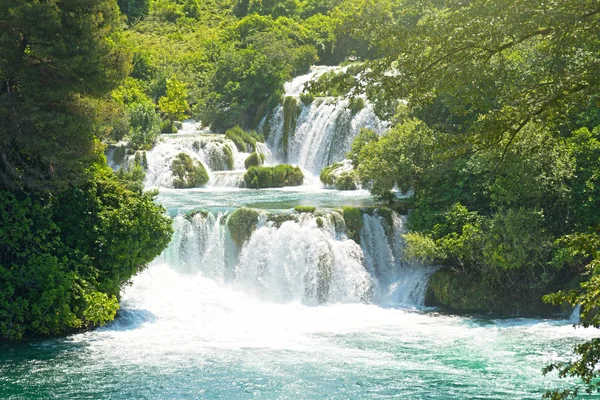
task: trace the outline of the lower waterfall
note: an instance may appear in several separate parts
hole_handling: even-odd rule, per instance
[[[284,217],[285,221],[281,223],[270,221],[267,213],[263,212],[257,222],[257,228],[240,249],[232,239],[227,224],[228,214],[198,211],[175,217],[174,223],[175,233],[172,242],[164,254],[164,261],[174,269],[184,274],[198,274],[224,283],[265,300],[283,303],[297,301],[309,305],[328,303],[371,303],[386,305],[422,306],[427,278],[436,269],[403,259],[403,248],[404,218],[392,211],[387,219],[376,212],[372,215],[363,213],[363,227],[360,233],[360,244],[348,238],[343,217],[338,211],[331,211],[319,217],[308,213]]]

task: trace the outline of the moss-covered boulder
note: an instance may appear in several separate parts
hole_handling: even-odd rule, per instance
[[[181,153],[176,156],[171,165],[171,169],[174,177],[173,184],[174,188],[187,188],[200,187],[206,185],[210,179],[204,166],[199,162],[193,160],[187,153]]]
[[[460,313],[490,313],[502,316],[552,316],[560,313],[562,309],[542,303],[541,294],[533,293],[536,291],[520,292],[511,289],[509,284],[506,288],[496,285],[491,285],[484,276],[476,273],[466,273],[448,268],[443,268],[436,271],[429,279],[425,299],[425,305],[439,307],[448,311]]]
[[[211,147],[208,153],[208,163],[210,167],[213,171],[227,171],[234,170],[234,160],[233,153],[230,147],[226,144],[222,144],[222,145]]]
[[[294,209],[295,212],[300,213],[313,213],[316,211],[316,207],[312,206],[296,206]]]
[[[330,187],[334,187],[338,190],[354,190],[358,189],[359,178],[355,170],[353,170],[349,164],[342,162],[338,162],[324,168],[320,174],[320,179],[323,184]]]
[[[249,239],[257,227],[260,214],[258,211],[247,208],[240,208],[231,214],[227,221],[227,226],[234,242],[241,248],[245,242]]]
[[[358,243],[360,242],[360,232],[363,226],[363,216],[361,211],[359,208],[351,207],[343,207],[343,215],[346,226],[348,238],[352,239]]]
[[[225,136],[232,141],[233,141],[236,146],[240,152],[253,152],[256,150],[256,146],[257,142],[261,142],[265,140],[259,135],[255,131],[248,132],[244,131],[241,127],[237,126],[226,131]]]
[[[253,166],[262,166],[264,163],[265,158],[264,154],[258,154],[257,152],[253,152],[245,159],[244,164],[246,169],[247,169]]]
[[[303,184],[304,176],[300,168],[284,164],[272,167],[260,167],[254,166],[250,167],[244,176],[244,181],[247,188],[276,188],[288,186],[298,186]]]

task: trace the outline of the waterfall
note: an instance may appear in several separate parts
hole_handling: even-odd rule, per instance
[[[175,157],[181,153],[185,153],[205,167],[210,177],[208,186],[222,186],[230,184],[234,187],[239,187],[240,179],[236,174],[227,175],[229,167],[227,159],[230,153],[232,157],[234,171],[244,171],[244,161],[249,154],[238,151],[234,143],[223,135],[192,132],[190,133],[161,135],[157,143],[152,150],[147,152],[148,168],[145,183],[147,187],[156,187],[173,188],[173,175],[171,169],[171,165]]]
[[[206,276],[268,301],[279,302],[300,302],[311,305],[326,303],[375,303],[385,305],[422,305],[428,276],[434,272],[432,268],[403,260],[403,244],[404,219],[395,213],[374,211],[373,215],[364,214],[359,244],[347,237],[343,215],[335,211],[317,216],[309,213],[272,216],[263,211],[257,222],[257,228],[240,249],[235,245],[228,230],[227,222],[228,216],[221,213],[213,214],[204,210],[176,216],[174,223],[175,235],[163,256],[166,262],[179,272]]]
[[[268,139],[268,144],[275,157],[279,161],[298,165],[316,175],[326,166],[344,159],[351,146],[353,140],[362,128],[369,128],[381,135],[388,125],[375,115],[372,104],[363,96],[359,96],[364,102],[364,107],[360,110],[354,112],[349,108],[350,99],[329,97],[317,98],[309,104],[304,104],[300,98],[300,94],[305,84],[325,72],[342,69],[329,67],[319,67],[312,70],[309,74],[297,77],[286,85],[286,101],[271,111],[268,121],[260,122]]]

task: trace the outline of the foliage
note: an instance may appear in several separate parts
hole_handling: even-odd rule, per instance
[[[244,181],[247,188],[275,188],[289,186],[298,186],[303,184],[304,176],[299,167],[294,167],[290,165],[283,164],[272,167],[263,167],[251,166],[244,175]]]
[[[114,0],[91,0],[84,3],[50,0],[42,2],[36,1],[6,0],[0,3],[0,118],[0,189],[33,191],[64,187],[76,180],[85,181],[84,169],[94,161],[94,135],[103,136],[112,129],[119,111],[113,102],[105,97],[125,76],[128,70],[128,53],[121,45],[119,14]]]
[[[172,77],[166,80],[166,95],[159,99],[158,105],[162,113],[171,121],[180,120],[184,119],[189,108],[187,101],[188,94],[185,83],[177,80],[176,77]]]
[[[356,190],[358,178],[356,173],[354,170],[346,171],[344,163],[338,162],[340,163],[335,163],[323,169],[320,174],[320,179],[323,184],[327,186],[332,186],[339,190]]]
[[[349,103],[348,108],[353,115],[358,113],[359,112],[365,107],[365,103],[363,98],[361,97],[352,97],[349,99]]]
[[[72,187],[50,200],[26,196],[18,197],[4,191],[0,193],[0,218],[3,228],[0,232],[0,282],[3,289],[0,293],[0,338],[19,339],[24,337],[61,335],[79,329],[101,325],[113,319],[118,308],[117,298],[122,285],[143,268],[167,246],[172,231],[170,218],[164,217],[162,207],[156,205],[150,195],[133,192],[125,188],[108,167],[96,166],[90,172],[92,178],[83,185]]]
[[[239,248],[241,248],[245,242],[249,239],[256,228],[258,224],[259,212],[255,210],[247,208],[240,208],[232,213],[227,220],[227,225],[232,238]]]
[[[201,162],[195,161],[186,153],[179,153],[173,160],[171,164],[171,168],[174,178],[173,183],[173,187],[178,188],[191,188],[203,186],[207,184],[209,180],[208,174]]]
[[[360,152],[365,145],[371,142],[378,141],[379,137],[375,132],[371,130],[366,128],[362,128],[359,133],[354,139],[352,143],[351,149],[347,156],[351,160],[354,167],[358,167],[359,161],[359,156]]]

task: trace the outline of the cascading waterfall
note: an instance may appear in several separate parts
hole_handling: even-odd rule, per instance
[[[369,128],[381,135],[388,125],[379,119],[374,113],[372,104],[363,96],[359,96],[364,102],[364,108],[354,113],[350,109],[348,99],[340,99],[331,97],[317,98],[306,106],[300,99],[300,94],[305,83],[325,72],[336,69],[330,68],[324,69],[317,69],[308,74],[296,78],[286,86],[286,101],[272,111],[268,119],[268,124],[264,121],[259,129],[267,130],[268,144],[275,157],[280,161],[298,165],[316,175],[326,166],[344,159],[351,146],[353,140],[362,128]]]
[[[171,168],[172,161],[178,154],[183,153],[189,155],[192,159],[202,163],[210,177],[209,186],[227,186],[238,187],[240,182],[239,173],[235,174],[231,171],[226,171],[228,168],[226,160],[228,156],[224,147],[228,147],[233,157],[233,170],[242,172],[244,168],[244,161],[249,154],[238,151],[234,143],[223,135],[211,134],[200,134],[193,132],[188,134],[162,135],[153,149],[147,153],[148,167],[145,183],[147,187],[162,187],[169,188],[173,187],[173,176]]]
[[[347,237],[344,219],[340,213],[333,211],[321,216],[304,213],[279,224],[268,221],[267,213],[263,212],[257,228],[241,249],[236,246],[228,232],[227,216],[221,213],[215,215],[205,211],[198,211],[190,214],[177,216],[174,221],[175,233],[173,240],[164,255],[166,262],[179,272],[191,274],[196,273],[231,285],[241,290],[266,300],[277,302],[300,302],[310,305],[326,303],[371,303],[384,304],[423,305],[425,283],[429,275],[434,272],[433,268],[403,261],[403,244],[401,235],[404,231],[404,219],[395,213],[387,211],[388,219],[376,214],[363,216],[364,225],[360,235],[360,245]]]

